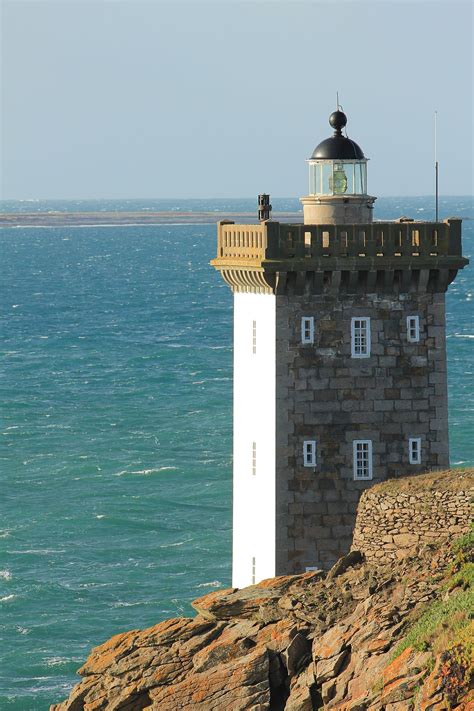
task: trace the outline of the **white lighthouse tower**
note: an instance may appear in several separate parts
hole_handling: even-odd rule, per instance
[[[241,587],[275,575],[276,537],[276,425],[277,410],[276,395],[277,371],[276,336],[276,295],[250,286],[247,290],[236,289],[234,296],[234,404],[233,408],[234,426],[233,453],[233,569],[232,579],[234,587]],[[247,232],[249,243],[258,242],[264,238],[260,228],[253,227]],[[249,251],[257,248],[248,246]]]
[[[307,568],[328,568],[350,548],[358,499],[363,489],[382,479],[448,466],[447,389],[445,343],[445,290],[467,261],[461,255],[461,220],[373,222],[372,215],[375,198],[367,193],[367,161],[361,148],[341,132],[348,119],[339,109],[329,116],[334,135],[318,144],[309,161],[309,194],[303,198],[304,222],[291,224],[274,222],[264,214],[260,224],[218,223],[218,255],[212,262],[234,293],[233,586],[242,587],[276,575],[304,572]]]

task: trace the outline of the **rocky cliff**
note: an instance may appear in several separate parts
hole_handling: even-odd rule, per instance
[[[83,678],[64,703],[52,706],[50,711],[132,711],[144,709],[204,711],[310,711],[316,709],[347,711],[415,711],[474,710],[473,661],[474,560],[472,531],[457,538],[410,538],[410,545],[397,549],[393,533],[387,556],[374,557],[374,538],[391,535],[371,528],[367,560],[363,550],[366,543],[362,529],[368,523],[366,505],[359,528],[358,550],[353,550],[327,573],[321,571],[267,580],[242,590],[228,589],[211,593],[193,602],[196,617],[171,619],[148,629],[121,633],[95,649],[79,672]],[[419,479],[420,486],[440,492],[463,492],[473,491],[474,469]],[[407,493],[406,480],[389,484],[391,497]],[[466,530],[453,513],[445,520]],[[427,510],[422,496],[417,498],[425,519]],[[405,499],[412,509],[416,502]]]

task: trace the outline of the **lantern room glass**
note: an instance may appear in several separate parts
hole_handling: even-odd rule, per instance
[[[309,161],[309,194],[314,195],[363,195],[367,194],[367,180],[366,173],[367,165],[366,161],[351,161],[343,160],[339,161],[333,160],[327,161],[321,160],[319,161]]]

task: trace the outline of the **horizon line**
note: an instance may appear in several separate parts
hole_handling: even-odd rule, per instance
[[[166,201],[217,200],[257,200],[256,196],[239,196],[217,197],[213,196],[199,197],[125,197],[65,197],[18,198],[0,198],[0,203],[9,202],[23,202],[62,201],[66,202],[71,201],[117,201],[122,200],[145,201]],[[392,199],[409,198],[435,198],[435,193],[431,194],[402,194],[380,195],[376,199],[394,198]],[[440,201],[444,198],[474,198],[474,194],[466,194],[448,193],[440,196]],[[271,196],[271,199],[284,200],[299,200],[301,196]]]

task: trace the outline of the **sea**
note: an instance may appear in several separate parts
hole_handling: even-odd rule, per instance
[[[215,224],[169,224],[156,226],[40,227],[0,228],[1,423],[0,430],[0,710],[39,711],[67,696],[91,648],[119,632],[153,625],[166,618],[192,614],[191,600],[230,583],[231,557],[232,297],[220,276],[208,265],[216,250]],[[472,265],[459,273],[447,294],[447,347],[448,351],[451,461],[454,467],[474,466],[473,319],[474,278]],[[254,212],[255,200],[3,201],[5,212],[133,210]],[[420,219],[435,219],[432,197],[378,198],[375,218],[390,220],[405,214]],[[451,197],[440,200],[440,217],[462,216],[464,255],[472,256],[474,245],[473,198]],[[300,211],[298,199],[271,200],[276,211]]]

